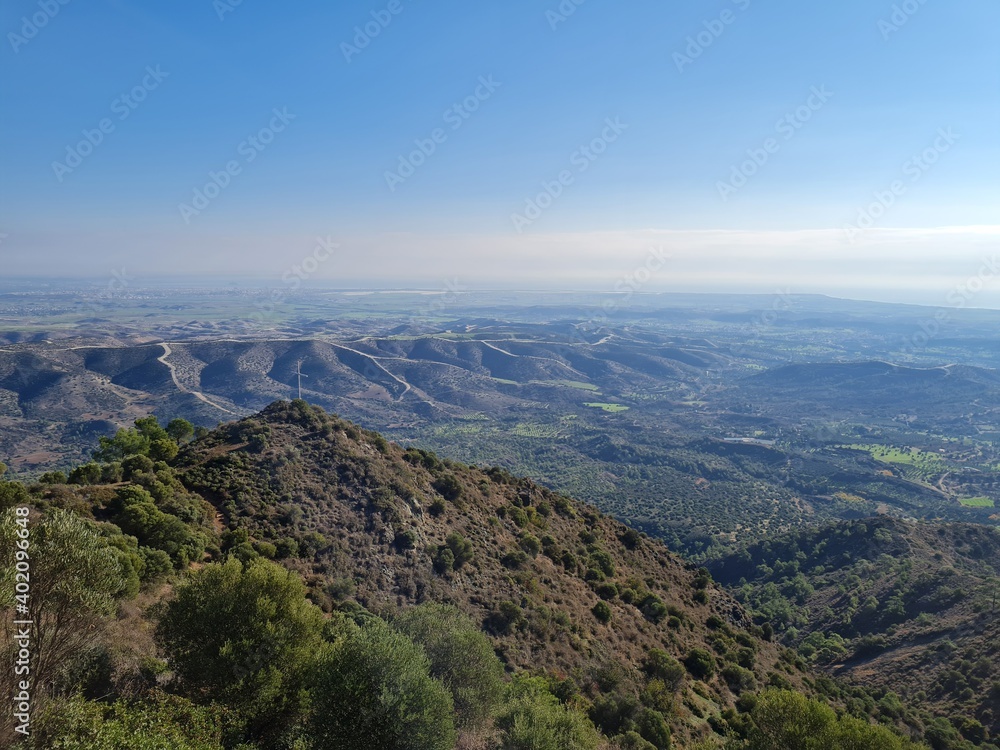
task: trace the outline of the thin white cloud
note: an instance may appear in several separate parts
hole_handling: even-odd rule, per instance
[[[852,243],[843,229],[781,231],[721,230],[643,230],[505,235],[394,233],[339,236],[329,231],[341,247],[310,279],[310,283],[341,286],[385,284],[435,288],[451,280],[478,287],[524,285],[533,287],[609,289],[644,265],[652,248],[661,248],[671,259],[643,284],[644,291],[679,290],[772,291],[776,288],[835,294],[848,290],[871,290],[874,296],[908,290],[932,304],[1000,253],[1000,225],[978,225],[923,228],[875,228],[859,234]],[[314,235],[227,235],[144,233],[12,234],[0,248],[0,263],[13,275],[76,275],[99,276],[124,265],[138,278],[168,276],[281,279],[282,274],[313,251]]]

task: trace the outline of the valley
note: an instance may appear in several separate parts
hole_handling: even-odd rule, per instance
[[[176,301],[186,293],[151,290],[117,302],[96,319],[38,305],[32,326],[3,330],[0,364],[0,457],[9,468],[0,495],[24,492],[42,507],[66,508],[121,527],[176,557],[175,566],[270,557],[301,577],[309,602],[367,624],[427,602],[446,603],[486,633],[508,672],[521,675],[541,663],[565,706],[582,706],[599,731],[623,743],[628,730],[705,748],[751,736],[757,694],[792,690],[944,749],[982,747],[999,732],[993,615],[1000,570],[996,506],[1000,499],[1000,386],[990,313],[973,311],[946,338],[916,353],[899,346],[926,310],[817,298],[801,298],[775,318],[768,298],[637,295],[635,304],[602,318],[600,296],[511,293],[459,298],[412,315],[426,295],[302,294],[274,321],[229,316],[254,306],[244,298],[190,291],[191,304],[217,305],[211,325],[184,322]],[[127,455],[150,414],[165,424],[189,419],[194,440],[157,458]],[[176,517],[170,539],[120,511],[123,482],[151,493],[139,518]],[[677,693],[653,699],[660,684],[632,671],[664,647]]]
[[[0,454],[16,473],[34,477],[84,460],[96,435],[109,434],[142,414],[183,417],[205,428],[298,395],[297,367],[302,367],[302,398],[380,431],[400,444],[426,447],[475,464],[500,466],[584,499],[699,559],[730,544],[820,521],[888,513],[898,517],[994,523],[1000,461],[1000,349],[986,345],[995,335],[989,311],[967,310],[953,316],[952,329],[919,351],[907,350],[907,332],[918,331],[931,309],[810,297],[636,295],[609,316],[602,311],[602,295],[521,293],[371,294],[312,292],[288,299],[287,308],[264,323],[251,314],[257,303],[249,293],[173,289],[137,291],[122,299],[104,300],[103,317],[72,317],[72,294],[47,309],[37,295],[6,294],[7,303],[36,324],[0,333],[9,342],[0,351]],[[183,322],[184,306],[207,306],[209,323]]]

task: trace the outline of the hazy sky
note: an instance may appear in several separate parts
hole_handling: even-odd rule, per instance
[[[305,263],[310,284],[442,286],[456,279],[466,286],[513,285],[607,289],[646,266],[646,289],[822,292],[940,304],[955,286],[979,277],[984,305],[1000,290],[994,258],[1000,250],[1000,9],[996,0],[842,0],[836,3],[748,0],[693,2],[582,0],[398,0],[375,2],[228,0],[7,0],[0,14],[0,271],[3,275],[106,276],[124,267],[133,279],[169,275],[280,278]]]

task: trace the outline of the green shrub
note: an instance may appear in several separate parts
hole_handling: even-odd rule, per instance
[[[665,651],[658,649],[650,649],[642,666],[643,670],[650,678],[659,679],[671,690],[675,692],[681,687],[685,674],[685,667]]]
[[[208,696],[235,711],[245,724],[247,737],[265,736],[280,729],[282,720],[293,712],[308,669],[322,640],[323,616],[319,609],[305,599],[305,588],[298,576],[275,564],[258,558],[244,565],[236,559],[204,566],[177,589],[176,596],[167,604],[155,633],[180,681],[191,694]]]
[[[617,598],[619,592],[618,587],[613,583],[608,582],[597,585],[596,592],[602,599],[610,601]]]
[[[615,737],[613,741],[613,747],[617,750],[657,750],[656,746],[644,739],[641,735],[634,731],[630,731],[622,735]]]
[[[504,668],[487,637],[456,608],[438,604],[424,604],[405,611],[392,622],[393,626],[423,648],[430,660],[430,673],[447,687],[452,694],[458,727],[479,725],[492,716],[499,706],[504,692]]]
[[[222,750],[222,722],[217,709],[196,707],[184,698],[156,692],[137,705],[119,701],[112,704],[92,702],[79,697],[56,701],[47,707],[32,726],[32,739],[35,747],[65,750],[166,750]]]
[[[437,549],[434,555],[433,562],[433,566],[435,571],[440,574],[445,574],[453,570],[455,566],[455,556],[453,551],[447,546],[442,546]]]
[[[649,592],[642,600],[639,607],[645,617],[652,622],[658,623],[664,619],[668,614],[668,610],[666,606],[659,597]]]
[[[511,601],[507,600],[501,602],[496,609],[488,615],[484,623],[486,629],[498,635],[504,635],[525,628],[527,621],[519,605]]]
[[[518,543],[521,549],[528,555],[533,558],[537,556],[542,549],[542,544],[536,537],[530,534],[525,534],[519,539]]]
[[[596,750],[602,741],[600,735],[586,716],[562,704],[549,691],[545,682],[540,678],[515,677],[511,685],[509,700],[497,719],[497,726],[500,732],[499,750]]]
[[[671,746],[671,735],[669,727],[663,714],[650,708],[641,708],[634,720],[635,727],[641,737],[658,750],[669,750]]]
[[[696,648],[689,651],[688,655],[684,658],[684,664],[688,671],[695,679],[704,680],[709,678],[715,673],[716,663],[714,658],[711,653],[703,649]]]
[[[612,618],[612,611],[610,606],[603,600],[596,603],[592,609],[593,615],[602,623],[606,624],[610,622]]]
[[[634,550],[639,546],[642,537],[640,533],[633,529],[629,529],[621,535],[620,540],[625,547],[630,550]]]
[[[380,621],[372,619],[363,627],[352,626],[320,659],[312,689],[312,710],[305,730],[317,747],[374,748],[392,748],[396,750],[451,750],[455,743],[452,696],[446,687],[430,675],[431,663],[423,649],[401,633],[393,630]]]
[[[454,555],[454,562],[453,566],[456,571],[474,558],[474,553],[472,544],[457,532],[452,532],[446,539],[446,545],[451,550]]]
[[[886,727],[877,726],[851,716],[840,716],[829,706],[794,692],[769,690],[761,695],[750,713],[753,722],[748,731],[748,750],[771,750],[775,748],[792,747],[803,750],[827,750],[831,748],[859,748],[865,750],[919,750],[919,746],[899,736]]]
[[[80,485],[92,485],[100,483],[102,479],[102,468],[100,464],[95,462],[91,462],[74,468],[70,473],[68,479],[69,483]]]
[[[433,488],[446,499],[453,502],[457,501],[463,495],[463,488],[459,480],[452,474],[446,474],[432,481]]]
[[[723,679],[734,693],[740,693],[752,690],[756,687],[756,681],[753,672],[745,668],[735,665],[730,664],[725,666],[721,671],[721,675]]]

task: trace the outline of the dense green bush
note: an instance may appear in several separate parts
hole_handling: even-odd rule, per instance
[[[611,607],[603,600],[596,603],[592,609],[593,614],[601,623],[608,624],[611,620],[613,615]]]
[[[455,742],[452,696],[446,687],[430,675],[431,664],[424,651],[403,634],[392,629],[380,621],[372,621],[363,627],[350,624],[334,645],[325,651],[320,660],[312,687],[312,707],[306,730],[317,747],[372,748],[392,748],[396,750],[451,750]]]
[[[154,693],[139,703],[117,702],[110,704],[86,701],[78,697],[56,702],[37,718],[31,738],[31,746],[40,750],[175,750],[223,750],[221,720],[217,711],[196,706],[181,697]]]
[[[510,689],[510,696],[496,723],[501,734],[499,746],[501,750],[596,750],[602,741],[600,735],[586,716],[562,704],[549,691],[544,680],[539,678],[515,677]]]
[[[684,664],[690,674],[696,679],[703,680],[710,678],[714,673],[716,666],[715,659],[711,653],[704,649],[696,648],[690,650],[684,660]]]
[[[125,533],[136,537],[142,545],[165,551],[179,566],[200,559],[204,552],[206,541],[202,535],[194,532],[181,519],[158,508],[151,494],[142,487],[132,485],[118,490],[110,508],[112,519]]]
[[[745,732],[748,750],[780,750],[784,748],[799,750],[829,750],[833,748],[850,748],[854,750],[919,750],[919,746],[901,737],[890,730],[850,716],[840,716],[830,707],[818,701],[790,691],[768,691],[760,696],[750,714],[752,723]],[[745,745],[733,742],[730,746],[734,749]]]
[[[452,694],[458,727],[481,724],[496,711],[504,692],[504,668],[487,636],[456,608],[437,604],[424,604],[403,612],[392,623],[395,628],[408,636],[423,648],[430,660],[431,675],[442,681]]]
[[[305,588],[298,576],[275,564],[258,558],[244,565],[236,559],[210,564],[190,576],[166,607],[155,632],[183,689],[200,701],[218,701],[234,710],[246,726],[246,737],[258,737],[280,730],[297,709],[299,692],[321,641],[323,618],[319,609],[305,599]]]
[[[645,673],[651,678],[660,680],[671,690],[676,692],[682,685],[686,672],[684,666],[666,652],[659,649],[650,649],[642,666]]]

